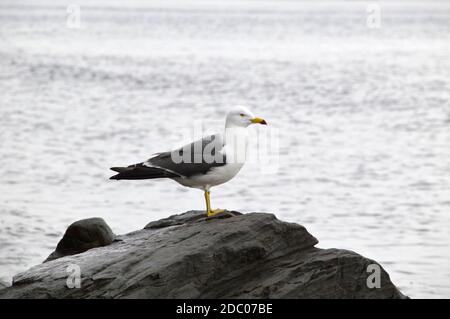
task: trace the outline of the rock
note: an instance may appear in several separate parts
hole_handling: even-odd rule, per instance
[[[38,265],[14,277],[13,286],[0,291],[0,298],[405,298],[391,282],[387,273],[380,267],[380,288],[369,289],[366,282],[369,275],[368,266],[378,263],[351,251],[336,249],[321,249],[314,247],[318,242],[304,227],[297,224],[278,221],[273,214],[253,213],[231,217],[227,214],[213,218],[205,218],[204,212],[192,211],[151,223],[144,229],[120,236],[121,241],[116,241],[107,246],[90,250],[80,254],[69,256]],[[80,288],[69,289],[67,283],[73,276],[73,267],[79,267],[81,277]]]
[[[155,221],[151,222],[145,226],[145,229],[154,229],[185,224],[193,222],[200,221],[208,219],[221,219],[235,216],[243,214],[235,211],[227,211],[227,210],[221,213],[209,218],[205,216],[205,211],[189,211],[183,214],[168,216],[170,217]]]
[[[90,219],[85,219],[75,222],[68,227],[63,237],[59,242],[55,251],[54,250],[43,263],[66,256],[78,254],[93,248],[105,246],[111,244],[114,240],[115,236],[110,228],[102,218],[88,218]]]
[[[1,290],[9,286],[9,285],[1,280],[0,281],[0,290]]]

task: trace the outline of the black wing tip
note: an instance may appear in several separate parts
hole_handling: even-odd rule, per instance
[[[121,179],[120,176],[121,178],[121,173],[122,173],[127,170],[125,167],[111,167],[110,169],[113,171],[120,173],[115,175],[114,175],[109,178],[111,180],[117,180]]]
[[[140,164],[134,164],[136,165],[131,165],[127,167],[111,167],[110,169],[119,173],[108,178],[111,180],[133,180],[148,179],[163,178],[180,177],[179,175],[161,168],[155,167],[150,167],[144,166]]]

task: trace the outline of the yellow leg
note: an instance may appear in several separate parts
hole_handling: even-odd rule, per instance
[[[216,214],[224,212],[226,210],[221,209],[217,209],[213,210],[211,209],[210,200],[210,192],[206,190],[204,194],[206,203],[206,208],[207,216],[210,217],[216,215]]]
[[[206,210],[208,217],[211,211],[210,202],[210,193],[209,191],[205,191],[204,196],[205,196],[206,206]]]

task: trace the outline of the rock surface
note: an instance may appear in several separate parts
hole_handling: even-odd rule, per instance
[[[110,228],[102,218],[90,218],[77,221],[70,225],[66,231],[63,237],[58,244],[54,252],[51,253],[44,262],[46,262],[66,256],[78,254],[93,248],[105,246],[111,244],[114,240],[115,236]]]
[[[262,213],[251,213],[232,217],[228,215],[210,219],[204,218],[204,212],[192,211],[149,224],[145,229],[124,235],[108,246],[91,249],[83,253],[64,257],[36,266],[14,277],[13,286],[0,291],[0,298],[405,298],[390,281],[388,274],[381,267],[381,288],[368,289],[366,282],[368,275],[367,266],[376,262],[350,251],[337,249],[321,249],[313,247],[319,242],[302,226],[277,220],[274,215]],[[78,266],[81,274],[81,288],[68,289],[67,285],[68,271],[74,265]]]
[[[0,290],[1,290],[9,286],[10,285],[8,285],[4,282],[1,280],[0,281]]]

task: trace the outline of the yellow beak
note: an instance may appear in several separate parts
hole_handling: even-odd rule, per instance
[[[256,117],[252,119],[251,122],[257,124],[267,125],[267,123],[264,119],[257,117]]]

